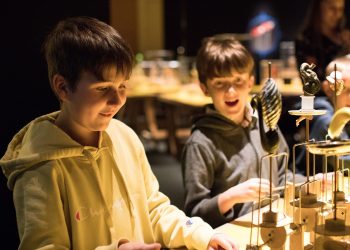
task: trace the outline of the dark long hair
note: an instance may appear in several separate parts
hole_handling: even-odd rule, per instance
[[[323,1],[328,1],[326,0],[311,0],[309,4],[308,9],[306,16],[306,17],[302,26],[301,33],[302,33],[306,30],[315,34],[321,34],[321,5]],[[346,20],[345,10],[344,9],[343,15],[338,24],[337,25],[336,30],[340,32],[341,31],[345,28]]]

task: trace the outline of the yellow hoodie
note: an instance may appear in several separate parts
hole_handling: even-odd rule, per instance
[[[184,246],[188,248],[206,249],[210,239],[214,233],[213,229],[199,218],[188,218],[182,211],[171,205],[168,198],[159,191],[159,185],[149,166],[142,144],[136,134],[122,122],[113,119],[106,131],[101,132],[98,148],[79,145],[54,124],[58,111],[38,118],[28,124],[12,139],[4,156],[0,161],[0,165],[8,181],[8,186],[13,192],[19,234],[21,241],[19,249],[116,249],[120,239],[148,243],[158,242],[169,249]]]

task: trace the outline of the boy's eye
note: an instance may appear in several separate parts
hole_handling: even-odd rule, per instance
[[[126,83],[122,83],[119,85],[119,89],[127,89],[127,87],[128,87]]]
[[[217,82],[215,85],[216,88],[222,88],[224,85],[225,84],[221,82]]]
[[[108,87],[98,87],[97,90],[100,91],[104,91],[108,90]]]
[[[237,78],[235,81],[235,84],[238,85],[242,85],[244,82],[245,81],[241,78]]]

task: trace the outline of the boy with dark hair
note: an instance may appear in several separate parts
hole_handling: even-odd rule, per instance
[[[8,187],[12,189],[20,238],[20,249],[159,249],[163,246],[174,248],[182,246],[200,249],[237,249],[236,245],[223,234],[215,233],[211,227],[199,218],[189,218],[174,206],[170,205],[169,199],[159,191],[159,185],[148,163],[143,146],[135,133],[123,123],[112,118],[126,102],[126,87],[133,65],[133,55],[128,45],[114,28],[96,19],[87,17],[76,17],[61,21],[49,35],[44,46],[51,86],[61,105],[60,111],[39,117],[27,125],[14,137],[0,163],[4,173],[8,179]]]
[[[262,197],[268,194],[270,185],[269,178],[269,169],[268,162],[263,162],[262,171],[262,179],[260,183],[258,171],[261,158],[269,153],[262,148],[259,132],[257,117],[253,116],[251,107],[249,103],[249,94],[254,83],[254,61],[250,53],[241,43],[231,36],[215,36],[204,39],[197,55],[197,67],[201,90],[212,98],[213,104],[206,106],[205,113],[195,118],[192,133],[185,145],[182,157],[182,165],[186,197],[185,202],[185,213],[201,217],[214,227],[221,225],[247,213],[252,207],[252,202],[258,200],[260,185]],[[285,157],[273,158],[272,165],[272,178],[274,186],[284,185],[285,165]],[[278,132],[279,140],[278,153],[289,151],[282,134]],[[292,173],[288,170],[287,178],[292,181]],[[303,181],[305,177],[297,176],[297,181]]]

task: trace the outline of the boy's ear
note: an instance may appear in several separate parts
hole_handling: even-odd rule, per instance
[[[55,93],[59,98],[62,101],[66,100],[68,96],[68,88],[67,83],[64,77],[58,74],[57,74],[53,76],[52,84],[53,90]]]
[[[202,83],[200,83],[200,87],[205,96],[209,96],[209,94],[208,89],[206,85]]]
[[[248,89],[251,90],[255,82],[255,78],[254,75],[251,75],[249,78],[248,85]]]

